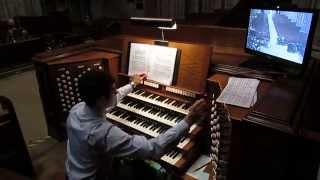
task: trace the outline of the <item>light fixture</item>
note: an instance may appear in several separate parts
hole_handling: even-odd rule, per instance
[[[168,46],[168,44],[169,42],[165,40],[164,31],[165,30],[175,30],[177,29],[177,25],[175,21],[173,19],[161,18],[157,18],[139,17],[130,17],[130,21],[135,24],[140,25],[148,26],[151,27],[155,27],[161,30],[161,35],[162,39],[160,40],[156,40],[153,42],[157,45]]]

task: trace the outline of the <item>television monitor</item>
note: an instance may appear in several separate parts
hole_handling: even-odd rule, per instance
[[[300,9],[273,9],[251,8],[247,32],[245,49],[248,53],[266,56],[272,59],[277,60],[291,64],[302,65],[310,57],[312,40],[317,16],[316,11]]]

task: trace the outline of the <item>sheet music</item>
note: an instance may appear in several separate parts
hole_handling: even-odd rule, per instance
[[[171,85],[173,80],[174,73],[177,53],[177,49],[175,48],[166,47],[154,45],[143,44],[135,43],[131,43],[129,65],[129,75],[145,73],[148,79],[156,81],[161,83],[165,85]]]
[[[148,55],[148,46],[141,46],[134,43],[132,43],[131,46],[129,60],[129,75],[131,75],[145,73],[147,74],[148,64],[147,65]]]
[[[256,79],[230,77],[227,85],[224,89],[221,94],[217,99],[217,102],[234,105],[237,106],[248,108],[254,105],[254,104],[257,100],[257,88],[259,84],[260,81]]]

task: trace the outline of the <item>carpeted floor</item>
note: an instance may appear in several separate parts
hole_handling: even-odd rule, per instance
[[[40,139],[33,142],[28,146],[30,157],[31,157],[36,176],[34,179],[41,180],[64,180],[65,176],[64,163],[66,155],[66,146],[65,142],[59,142],[51,138],[46,137],[48,138],[42,139]]]

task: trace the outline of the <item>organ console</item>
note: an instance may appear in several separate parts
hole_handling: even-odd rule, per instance
[[[209,142],[211,145],[210,150],[212,161],[212,174],[218,179],[225,179],[227,175],[227,169],[229,161],[229,149],[231,142],[231,122],[227,111],[224,105],[215,103],[215,100],[220,92],[209,83],[206,89],[206,79],[208,75],[209,60],[211,53],[211,49],[208,45],[176,42],[170,41],[169,46],[181,49],[180,65],[177,73],[176,82],[173,86],[165,86],[153,81],[146,80],[143,84],[139,85],[111,110],[105,117],[129,133],[140,134],[144,135],[149,138],[156,137],[171,127],[175,125],[187,115],[192,104],[206,93],[208,94],[207,100],[210,102],[211,106],[209,121],[203,124],[195,124],[191,126],[188,133],[174,145],[169,148],[166,154],[165,154],[157,160],[165,167],[176,173],[181,174],[186,170],[203,151],[203,145]],[[120,86],[125,84],[128,77],[124,75],[127,71],[128,65],[127,59],[128,45],[134,39],[130,36],[117,36],[98,42],[93,45],[81,45],[58,50],[52,52],[39,54],[34,57],[39,85],[39,89],[44,107],[49,133],[54,138],[63,139],[65,130],[64,125],[68,111],[73,105],[82,99],[78,97],[77,90],[77,81],[83,73],[85,71],[96,69],[108,70],[119,81],[116,83]],[[153,43],[152,39],[139,38],[135,38],[133,42],[145,43]]]
[[[168,130],[171,127],[175,125],[185,118],[189,111],[189,109],[196,99],[202,96],[198,93],[186,90],[180,89],[176,87],[165,86],[152,82],[145,81],[143,85],[139,85],[120,102],[110,112],[106,114],[106,117],[121,127],[128,132],[142,134],[151,138],[156,137]],[[199,141],[196,140],[203,134],[204,127],[200,124],[193,124],[186,135],[182,138],[174,148],[160,158],[161,162],[168,166],[173,168],[179,172],[183,172],[197,156],[200,153],[196,153],[199,149]],[[193,154],[190,152],[196,152]]]
[[[208,46],[196,44],[170,42],[169,47],[177,48],[181,50],[180,63],[175,79],[177,79],[176,84],[169,86],[163,85],[151,80],[144,81],[143,84],[139,85],[111,110],[106,116],[111,121],[129,133],[140,134],[150,138],[158,136],[185,118],[189,111],[189,109],[195,101],[204,95],[205,91],[205,81],[207,76],[210,50]],[[204,124],[193,124],[190,128],[187,134],[174,145],[157,161],[168,169],[178,174],[183,174],[200,154],[202,146],[205,141],[200,140],[205,134],[208,129]],[[122,59],[122,73],[126,74],[128,67],[128,59]],[[141,38],[135,38],[134,42],[151,44],[152,40]],[[123,38],[125,45],[132,41],[132,39]],[[129,52],[127,44],[122,52]],[[120,74],[122,77],[127,75]]]

